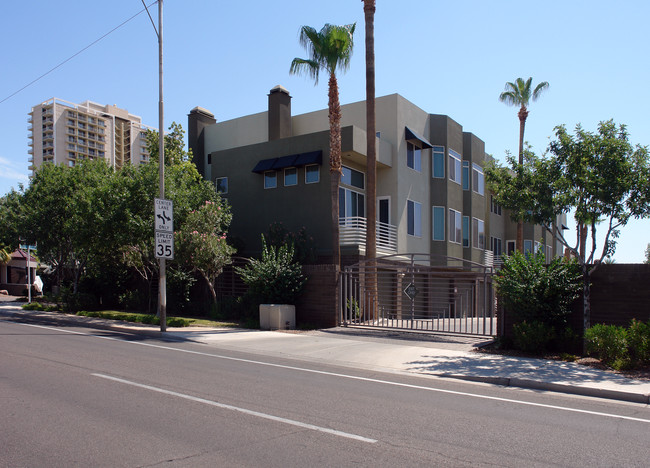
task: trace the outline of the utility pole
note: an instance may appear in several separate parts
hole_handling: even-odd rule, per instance
[[[165,191],[164,178],[164,115],[163,92],[163,19],[162,15],[163,9],[163,0],[158,0],[158,30],[144,0],[141,1],[146,10],[158,39],[159,51],[159,198],[164,200]],[[163,256],[159,257],[159,271],[158,316],[160,320],[160,332],[166,332],[166,260]],[[154,235],[157,240],[156,233],[154,228]],[[157,204],[156,199],[153,204]]]
[[[162,16],[163,10],[163,0],[158,0],[158,12],[159,16],[158,20],[159,32],[158,30],[159,53],[159,188],[160,192],[159,195],[161,199],[165,199],[164,174],[164,114],[163,91],[163,20]],[[160,324],[160,331],[165,333],[166,329],[166,262],[165,258],[159,258],[159,284]]]

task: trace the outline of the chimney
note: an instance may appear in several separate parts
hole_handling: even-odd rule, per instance
[[[211,112],[207,110],[197,106],[188,113],[188,148],[192,151],[193,157],[193,161],[197,167],[198,172],[205,177],[209,172],[206,159],[204,143],[204,136],[203,131],[205,127],[215,124],[216,120]]]
[[[292,136],[291,109],[291,97],[288,90],[278,84],[277,86],[270,90],[268,105],[268,129],[269,141]]]

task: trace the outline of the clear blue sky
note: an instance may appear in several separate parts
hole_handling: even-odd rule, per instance
[[[600,120],[612,119],[627,124],[632,143],[650,144],[650,71],[647,58],[647,22],[650,17],[650,2],[639,0],[616,2],[597,0],[550,0],[543,2],[463,0],[441,2],[429,0],[377,1],[376,25],[376,96],[399,93],[429,113],[447,114],[486,142],[486,151],[503,160],[506,150],[517,153],[518,137],[517,110],[497,101],[505,83],[521,76],[551,83],[548,92],[531,105],[525,137],[537,153],[545,151],[556,125],[565,124],[571,129],[578,123],[593,131]],[[288,75],[289,65],[293,57],[306,55],[297,42],[299,26],[357,23],[356,47],[350,70],[339,78],[342,104],[365,99],[364,20],[361,0],[297,1],[265,1],[166,0],[164,6],[165,128],[174,120],[186,127],[187,113],[197,105],[211,110],[220,121],[266,110],[268,90],[279,83],[291,91],[294,115],[327,107],[326,79],[316,86],[306,77]],[[53,97],[79,103],[87,99],[103,104],[114,104],[142,117],[145,124],[158,126],[158,66],[156,37],[147,14],[143,13],[33,85],[0,104],[0,194],[27,181],[27,115],[33,105]],[[115,0],[108,2],[34,0],[27,2],[4,2],[0,40],[3,46],[0,101],[71,56],[144,8],[140,0]],[[622,232],[615,258],[618,263],[642,261],[649,236],[650,220],[631,222]],[[157,5],[153,5],[151,13],[157,21]]]

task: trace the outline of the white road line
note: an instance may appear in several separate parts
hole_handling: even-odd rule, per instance
[[[119,378],[107,375],[96,373],[90,375],[144,389],[193,401],[228,410],[235,411],[249,415],[282,423],[338,436],[368,443],[376,443],[377,440],[353,434],[331,429],[263,413],[242,408],[180,393]]]
[[[497,397],[443,389],[383,380],[351,375],[291,366],[220,355],[147,343],[127,341],[113,337],[109,337],[39,325],[17,323],[22,325],[53,330],[68,333],[94,337],[131,344],[209,357],[284,369],[362,381],[413,389],[471,397],[476,398],[558,410],[633,421],[650,424],[650,419],[645,419],[613,414],[578,409]]]

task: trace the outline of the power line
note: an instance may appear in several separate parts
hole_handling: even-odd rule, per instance
[[[43,74],[8,96],[0,101],[1,104],[51,73],[71,60],[85,51],[135,18],[152,6],[158,2],[154,1],[143,9],[114,28],[88,45]]]

